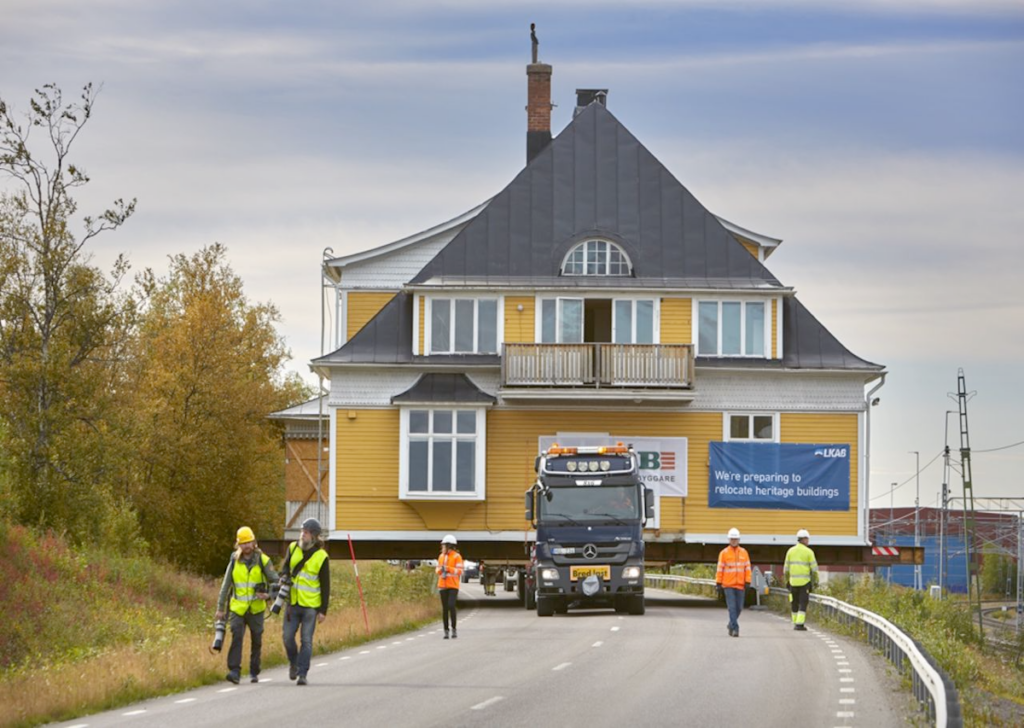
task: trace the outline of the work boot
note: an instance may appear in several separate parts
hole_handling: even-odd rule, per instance
[[[296,680],[298,673],[296,665],[290,665],[289,672],[289,680]]]
[[[447,640],[448,639],[450,638],[450,635],[448,630],[445,630],[444,633],[443,639]]]
[[[457,637],[457,632],[454,628],[452,631],[452,636],[451,634],[452,639],[456,639]]]
[[[259,679],[258,675],[251,675],[250,680],[251,683],[258,683]]]
[[[302,686],[308,685],[307,684],[307,680],[306,676],[302,675],[300,675],[297,679],[297,685]]]
[[[229,682],[237,685],[240,681],[240,676],[238,672],[232,670],[227,673],[226,678]]]

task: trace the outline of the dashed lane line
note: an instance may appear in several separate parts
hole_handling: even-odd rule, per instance
[[[322,662],[324,663],[318,663],[314,666],[319,667],[324,667],[328,666],[328,663],[326,662]]]
[[[369,650],[363,650],[365,651],[360,651],[359,654],[362,655],[371,654],[371,651]]]
[[[197,700],[197,698],[186,698],[174,701],[177,704],[185,704],[191,702],[193,702]],[[73,725],[71,728],[75,728]]]
[[[594,647],[599,647],[603,645],[603,641],[597,641],[591,646]]]
[[[552,668],[552,671],[560,671],[568,667],[573,663],[569,662],[566,662],[558,665]]]
[[[226,688],[216,691],[219,693],[225,693],[234,691],[238,689],[237,687],[228,687],[230,688]]]
[[[852,687],[841,687],[840,690],[841,693],[854,693],[856,689]]]
[[[855,712],[851,711],[840,711],[836,713],[836,718],[851,718],[855,717]]]
[[[614,626],[610,628],[610,631],[615,632],[620,630],[620,627],[618,626]]]
[[[471,710],[482,710],[504,699],[503,696],[495,696],[491,698],[475,705],[471,707]]]
[[[133,716],[142,714],[147,711],[144,709],[137,709],[139,710],[130,711],[123,713],[122,716]]]

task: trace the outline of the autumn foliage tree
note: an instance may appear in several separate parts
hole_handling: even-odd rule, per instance
[[[110,384],[120,363],[121,347],[134,315],[132,301],[116,290],[128,267],[120,258],[109,275],[91,264],[85,245],[99,234],[119,228],[132,214],[135,203],[119,200],[97,217],[76,218],[78,209],[71,192],[90,182],[86,172],[69,161],[70,151],[92,113],[96,92],[87,85],[78,100],[66,104],[59,89],[49,84],[35,91],[23,121],[0,98],[0,433],[5,451],[0,463],[7,510],[20,522],[66,531],[75,538],[99,537],[103,528],[117,521],[118,499],[110,487],[106,434],[111,411]]]
[[[279,532],[285,515],[279,432],[266,415],[304,398],[305,390],[296,379],[282,379],[279,374],[289,354],[275,327],[280,315],[272,305],[249,303],[240,280],[227,263],[225,248],[216,243],[191,256],[173,255],[168,276],[159,278],[148,272],[142,280],[147,306],[140,316],[133,358],[135,365],[131,377],[136,455],[133,477],[133,500],[139,512],[142,530],[158,552],[191,569],[211,572],[222,569],[226,551],[238,526],[247,525],[268,536]]]

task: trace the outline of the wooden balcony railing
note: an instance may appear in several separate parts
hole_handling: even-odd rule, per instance
[[[693,346],[686,344],[564,344],[508,343],[503,345],[502,366],[502,387],[638,387],[691,388],[693,384]]]

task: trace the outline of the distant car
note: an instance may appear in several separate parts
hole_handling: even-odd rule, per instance
[[[480,579],[480,567],[478,562],[466,560],[464,562],[464,567],[462,577],[462,582],[466,583],[471,579]]]

